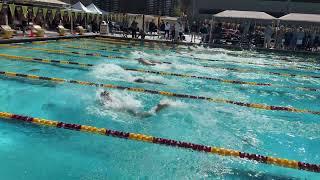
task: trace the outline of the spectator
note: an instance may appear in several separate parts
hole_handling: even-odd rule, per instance
[[[266,48],[270,48],[271,38],[272,38],[273,30],[271,26],[272,25],[268,25],[265,29],[264,34],[264,47]]]
[[[284,47],[285,37],[285,31],[284,26],[280,26],[280,27],[277,32],[276,43],[276,48],[281,49],[285,48]]]
[[[300,51],[303,47],[303,40],[305,36],[305,34],[303,28],[300,26],[297,31],[296,34],[296,48],[300,49]]]
[[[203,23],[200,29],[201,37],[201,43],[207,42],[206,41],[206,37],[208,33],[208,29],[205,23]]]
[[[175,25],[176,24],[174,24],[170,26],[171,38],[171,40],[174,40],[176,35],[176,33],[174,32],[176,32],[175,28],[176,30]]]
[[[195,42],[197,34],[198,34],[198,26],[195,21],[194,21],[192,25],[191,26],[191,42]]]
[[[160,26],[160,31],[165,32],[165,24],[163,20],[162,19]]]
[[[155,22],[154,24],[154,20],[152,20],[149,24],[149,31],[152,36],[153,32],[156,32],[157,28]]]
[[[113,34],[113,26],[112,21],[109,21],[108,23],[109,33],[112,34]]]
[[[165,28],[165,37],[168,39],[170,39],[170,32],[171,28],[169,23],[167,22],[166,21]]]
[[[136,32],[137,34],[138,24],[135,19],[134,19],[132,23],[131,24],[131,28],[130,26],[132,33],[132,38],[136,38],[137,36]]]
[[[182,38],[184,29],[182,24],[179,20],[176,27],[176,34],[180,35],[179,36],[175,38],[181,41],[184,39]]]

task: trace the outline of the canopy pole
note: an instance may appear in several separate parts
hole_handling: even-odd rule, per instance
[[[210,30],[209,41],[209,45],[212,41],[213,44],[212,40],[213,36],[212,35],[213,24],[215,20],[214,16],[213,15],[211,21],[210,26]]]

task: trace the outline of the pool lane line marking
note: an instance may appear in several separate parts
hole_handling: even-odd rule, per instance
[[[144,42],[133,42],[135,43],[129,42],[120,42],[116,40],[102,39],[96,39],[98,38],[89,40],[90,41],[92,41],[105,43],[107,42],[113,44],[127,45],[139,47],[152,49],[155,50],[167,50],[171,49],[176,50],[181,50],[181,49],[185,50],[185,48],[178,47],[174,46],[160,47],[162,46],[158,47],[153,45],[147,44],[142,43]]]
[[[130,59],[120,56],[114,56],[104,55],[97,53],[84,53],[76,52],[72,51],[56,50],[41,48],[28,47],[16,45],[0,45],[1,47],[14,48],[20,48],[32,50],[42,51],[50,53],[58,54],[71,55],[78,55],[98,57],[105,57],[111,59],[115,59],[130,60]],[[200,65],[201,66],[200,67],[210,68],[219,69],[230,70],[238,72],[255,72],[255,70],[249,71],[251,70],[244,70],[233,68],[229,68],[221,67],[206,65]],[[309,77],[316,78],[320,78],[319,76],[314,76],[298,75],[282,73],[272,72],[265,72],[269,74],[282,76],[289,77],[304,77],[308,78]],[[165,62],[165,61],[161,63],[170,64],[170,62]],[[199,66],[198,64],[194,66]]]
[[[268,63],[261,63],[247,62],[231,61],[229,60],[227,61],[215,59],[210,59],[202,58],[192,57],[178,56],[184,58],[188,58],[200,61],[217,62],[231,63],[244,64],[264,66],[270,66],[279,68],[294,69],[311,70],[320,70],[320,68],[315,67],[299,66],[289,66],[279,65]],[[209,66],[203,66],[206,67],[211,67]]]
[[[124,43],[139,44],[146,44],[150,46],[154,46],[153,47],[157,46],[163,48],[161,47],[166,47],[166,46],[168,47],[179,46],[178,44],[174,44],[169,42],[164,41],[162,42],[159,41],[157,42],[143,41],[139,40],[139,41],[128,39],[117,39],[105,37],[97,37],[93,38],[96,40],[100,40],[114,42]]]
[[[38,80],[48,81],[60,83],[64,83],[75,84],[85,86],[91,86],[112,89],[124,90],[128,91],[140,93],[155,94],[164,96],[181,98],[188,99],[204,100],[210,102],[228,104],[236,105],[238,106],[258,109],[274,111],[282,111],[300,113],[306,113],[311,114],[320,115],[320,111],[315,111],[282,106],[271,106],[263,104],[249,103],[242,102],[229,100],[225,99],[205,97],[206,96],[200,96],[184,94],[175,93],[166,91],[154,90],[132,87],[121,86],[110,84],[102,84],[91,82],[75,80],[69,80],[60,78],[56,78],[40,76],[29,74],[23,74],[14,72],[10,72],[0,71],[0,75],[11,77],[19,77],[27,79]]]
[[[200,65],[201,66],[199,67],[211,68],[220,69],[229,70],[237,72],[248,73],[254,73],[258,72],[261,74],[268,74],[286,77],[297,77],[310,78],[314,78],[319,79],[320,77],[320,76],[310,75],[303,75],[287,73],[283,73],[267,71],[263,71],[254,69],[246,69],[240,68],[242,69],[236,68],[232,68],[215,66],[211,65]],[[103,50],[109,52],[132,52],[130,51],[123,51],[118,49],[110,48],[94,48],[81,46],[63,45],[61,46],[74,49],[93,50]],[[220,60],[216,60],[219,61],[225,62],[227,61]],[[180,56],[178,57],[182,57],[184,56]],[[198,65],[196,65],[196,66],[200,66]]]
[[[60,46],[72,49],[90,50],[91,51],[102,51],[113,52],[117,53],[121,52],[126,53],[132,52],[128,50],[129,51],[125,51],[113,48],[95,48],[80,46],[64,45],[60,45]]]
[[[281,68],[292,69],[312,70],[320,70],[320,68],[315,67],[301,66],[286,66],[282,67],[282,65],[279,65],[267,63],[260,63],[246,62],[232,61],[228,60],[228,61],[221,60],[217,60],[201,58],[193,57],[180,56],[178,57],[185,58],[190,58],[196,60],[202,61],[219,62],[235,63],[244,64],[256,65],[263,66],[269,66]],[[114,39],[109,39],[101,38],[105,40],[102,41],[109,41],[122,44],[121,43],[116,41],[116,39],[114,42]],[[289,76],[294,77],[294,75],[292,74],[288,74],[284,73],[284,76]],[[288,62],[294,62],[296,61],[285,60]],[[315,76],[312,78],[320,78],[319,76]],[[108,50],[102,48],[97,50]],[[99,56],[99,54],[95,54],[95,56]],[[202,66],[205,67],[212,67],[210,66]],[[118,50],[112,50],[116,52]],[[129,42],[125,42],[128,44],[128,43],[130,44]],[[102,57],[104,56],[102,55],[101,55]],[[124,41],[126,40],[121,40]],[[98,38],[97,40],[99,40]],[[138,43],[137,41],[136,43]],[[45,44],[44,42],[43,44]]]
[[[19,49],[24,49],[40,51],[57,54],[70,55],[86,56],[99,57],[103,57],[111,59],[118,59],[131,61],[132,60],[139,60],[137,59],[131,59],[121,56],[113,56],[105,55],[98,53],[84,53],[73,51],[58,50],[52,49],[40,48],[28,47],[16,45],[14,45],[0,44],[0,47],[12,48]],[[172,64],[169,62],[163,61],[160,63],[167,64]]]
[[[67,64],[79,66],[84,67],[91,67],[95,65],[93,64],[81,63],[69,61],[59,60],[52,60],[40,58],[36,58],[23,56],[18,56],[6,54],[0,54],[0,58],[1,57],[7,58],[11,60],[22,61],[33,62],[38,63],[55,64]]]
[[[120,50],[115,47],[105,48],[98,48],[94,49],[92,48],[88,49],[90,48],[83,46],[73,46],[69,44],[55,44],[55,46],[57,46],[61,47],[61,46],[70,48],[75,49],[92,50],[100,51],[102,50],[106,51],[111,50],[116,52],[120,52]],[[42,44],[49,44],[53,43],[53,44],[57,42],[57,41],[61,41],[62,40],[59,40],[55,41],[38,41],[30,42],[33,44],[37,44],[35,45]],[[128,50],[125,51],[121,50],[121,52],[132,52]]]
[[[223,79],[208,77],[200,76],[196,76],[187,74],[183,74],[173,73],[161,71],[153,71],[141,69],[127,68],[122,67],[124,70],[136,72],[145,73],[155,74],[163,76],[172,76],[186,78],[202,79],[215,81],[225,83],[234,84],[247,85],[260,86],[275,87],[286,88],[295,89],[303,91],[313,91],[315,92],[320,91],[320,89],[307,87],[297,87],[289,86],[275,85],[268,83],[247,82],[246,81],[230,80]],[[53,60],[38,58],[27,57],[17,56],[5,54],[0,54],[0,57],[4,57],[9,59],[25,61],[40,63],[55,64],[65,64],[74,65],[84,67],[91,67],[95,65],[93,64],[80,63],[68,61]]]
[[[311,70],[320,70],[320,68],[315,67],[301,66],[288,66],[284,64],[279,65],[275,64],[267,63],[263,63],[245,62],[234,61],[228,60],[226,61],[218,59],[209,59],[193,57],[178,56],[178,57],[183,58],[188,58],[193,59],[199,61],[219,62],[229,63],[233,63],[249,65],[267,66],[277,67],[278,68],[294,69]],[[210,67],[210,65],[206,66],[209,67]]]
[[[126,60],[126,58],[125,57],[117,56],[110,56],[97,53],[85,53],[69,51],[62,50],[48,49],[44,48],[28,47],[17,45],[2,45],[4,44],[0,45],[0,46],[10,48],[23,49],[34,50],[46,52],[51,53],[59,54],[72,55],[87,56],[100,57],[104,57],[112,59],[122,59]]]
[[[269,83],[264,83],[250,82],[234,80],[230,80],[215,78],[211,77],[197,76],[186,74],[181,74],[168,72],[160,71],[153,71],[149,70],[141,69],[128,68],[122,67],[124,70],[129,71],[144,73],[157,74],[157,75],[166,76],[172,76],[186,78],[202,79],[215,81],[225,83],[234,84],[247,85],[260,86],[279,87],[284,88],[288,88],[306,91],[320,91],[320,89],[307,87],[294,87],[278,85],[274,85]],[[3,57],[12,60],[25,61],[39,63],[53,64],[57,64],[74,65],[84,67],[92,67],[96,65],[92,64],[80,63],[68,61],[53,60],[38,58],[29,57],[17,56],[6,54],[0,54],[0,57]]]
[[[170,139],[162,138],[144,134],[124,132],[110,129],[106,128],[101,128],[92,126],[76,124],[65,123],[65,122],[49,120],[41,118],[35,118],[33,117],[14,114],[7,112],[0,112],[0,118],[4,119],[15,120],[22,122],[34,124],[41,126],[51,127],[94,134],[107,136],[124,139],[138,141],[142,142],[168,146],[170,147],[179,148],[205,153],[214,154],[220,156],[226,156],[240,159],[244,159],[260,163],[277,166],[289,168],[314,172],[320,173],[320,165],[304,162],[282,158],[261,155],[238,151],[236,150],[217,147],[193,143]]]
[[[281,63],[283,64],[281,65],[277,65],[268,63],[259,63],[247,62],[231,61],[216,60],[203,58],[191,57],[187,57],[181,56],[179,57],[190,58],[197,60],[206,61],[212,61],[210,62],[219,61],[225,62],[238,63],[242,64],[259,65],[264,66],[266,65],[276,67],[283,67],[281,66],[286,64]],[[310,70],[308,69],[315,70],[320,70],[320,68],[315,67],[303,66],[293,66],[295,67],[290,66],[293,68],[301,69],[305,69]],[[94,38],[97,40],[107,41],[111,41],[109,42],[115,41],[117,43],[121,44],[121,42],[117,42],[116,40],[112,40],[98,37]],[[296,61],[286,60],[283,61],[290,62],[296,63]],[[190,49],[186,49],[189,50],[190,52]],[[126,40],[121,40],[124,41]],[[184,49],[186,48],[181,48]]]
[[[122,67],[124,70],[138,72],[143,73],[147,73],[156,74],[164,76],[173,76],[187,78],[203,79],[208,80],[216,81],[225,83],[238,84],[248,85],[265,86],[271,86],[271,84],[265,83],[248,82],[242,81],[232,80],[228,80],[216,78],[200,76],[196,76],[187,74],[182,74],[166,72],[153,71],[141,69],[127,68]],[[41,62],[41,63],[64,64],[77,65],[83,67],[90,67],[94,66],[94,64],[90,64],[73,62],[67,61],[53,60],[38,58],[27,57],[10,55],[6,54],[0,54],[0,57],[2,57],[15,60]]]

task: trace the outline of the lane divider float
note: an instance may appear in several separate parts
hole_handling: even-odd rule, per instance
[[[242,64],[256,65],[263,66],[270,66],[280,68],[300,69],[305,70],[320,70],[320,68],[315,67],[303,66],[293,66],[289,67],[287,66],[279,65],[268,63],[264,63],[246,62],[232,61],[230,60],[226,61],[218,59],[210,59],[202,58],[183,56],[177,56],[183,58],[188,58],[201,61],[217,62],[221,62],[226,63],[226,62]],[[104,42],[108,41],[109,42],[108,40],[100,40],[96,38],[95,40],[99,40],[99,42]],[[121,44],[121,42],[115,42],[115,44]],[[202,66],[205,67],[209,67],[210,69],[210,66]],[[111,44],[114,41],[110,41]]]
[[[275,85],[268,83],[247,82],[246,81],[232,80],[222,79],[210,77],[200,76],[191,75],[187,74],[181,74],[168,72],[160,71],[153,71],[149,70],[141,69],[128,68],[122,67],[124,70],[129,71],[144,73],[155,74],[163,76],[172,76],[184,78],[202,79],[207,80],[215,81],[224,83],[235,84],[247,85],[260,86],[269,86],[287,88],[300,90],[307,91],[320,91],[320,89],[307,87],[295,87],[289,86]],[[91,67],[95,65],[93,64],[81,63],[69,61],[53,60],[38,58],[11,55],[7,54],[0,54],[0,57],[2,57],[13,60],[17,60],[24,61],[40,63],[55,64],[73,65],[83,67]]]
[[[146,47],[150,49],[159,50],[168,50],[168,47],[171,49],[179,50],[182,49],[173,45],[172,46],[164,47],[160,47],[162,46],[158,47],[153,45],[147,44],[142,43],[144,42],[123,42],[115,40],[106,39],[102,38],[96,38],[92,40],[95,40],[93,41],[105,43],[107,42],[113,44],[127,45],[134,46],[142,47]]]
[[[41,118],[36,118],[28,116],[19,115],[6,112],[0,112],[0,118],[5,119],[17,120],[22,122],[35,124],[39,126],[44,126],[57,128],[83,132],[87,133],[107,136],[124,139],[131,140],[160,145],[163,145],[176,148],[180,148],[199,152],[213,154],[220,156],[225,156],[253,161],[260,163],[277,166],[289,168],[314,172],[320,173],[320,165],[304,162],[275,157],[261,155],[255,154],[229,149],[211,146],[193,143],[170,139],[162,138],[144,134],[124,132],[110,129],[106,128],[101,128],[92,126],[76,124],[65,123],[65,122],[49,120]]]
[[[320,77],[320,76],[312,75],[303,75],[288,73],[281,73],[277,72],[265,71],[253,69],[236,68],[226,67],[222,67],[211,65],[201,65],[201,67],[210,68],[228,70],[243,73],[254,73],[267,74],[280,76],[287,77],[293,77],[310,78],[314,78],[319,79]],[[105,48],[96,48],[81,46],[63,45],[62,46],[69,48],[75,49],[90,50],[94,50],[92,51],[98,50],[102,50],[110,52],[122,52],[127,53],[132,51],[125,51],[121,49]],[[215,61],[224,61],[222,60],[212,60]],[[182,57],[184,56],[180,56],[178,57]],[[187,58],[186,56],[185,58]]]
[[[187,78],[203,79],[208,80],[216,81],[225,83],[238,84],[248,85],[265,86],[271,86],[271,84],[267,83],[263,83],[249,82],[233,80],[228,80],[210,77],[199,76],[184,74],[165,72],[153,71],[141,69],[127,68],[123,68],[124,70],[138,72],[155,74],[165,76],[173,76]],[[32,61],[44,63],[61,64],[66,64],[75,65],[83,67],[91,67],[95,65],[93,64],[80,63],[68,61],[53,60],[38,58],[19,56],[4,54],[0,54],[0,57],[2,57],[15,60],[28,61]]]
[[[229,63],[245,64],[245,65],[249,64],[250,65],[267,66],[270,66],[280,68],[294,69],[311,70],[320,70],[320,68],[316,67],[302,66],[290,66],[280,65],[268,63],[264,63],[248,62],[239,61],[227,60],[227,61],[219,59],[209,59],[193,57],[179,56],[177,57],[185,58],[189,58],[200,61],[218,62]],[[209,65],[205,67],[210,67],[210,65]]]
[[[303,109],[299,109],[291,107],[266,105],[265,104],[249,103],[242,102],[223,99],[206,97],[204,96],[200,96],[184,94],[180,94],[171,92],[154,90],[132,87],[119,86],[111,84],[102,84],[91,82],[82,81],[76,80],[69,80],[58,78],[47,77],[34,75],[30,74],[22,74],[14,72],[8,72],[0,71],[0,75],[11,77],[18,77],[27,79],[38,80],[49,81],[59,83],[64,83],[75,84],[85,86],[89,86],[105,88],[123,90],[140,93],[156,94],[159,95],[173,97],[188,99],[203,100],[210,102],[228,104],[236,105],[238,106],[258,109],[274,111],[282,111],[298,113],[305,113],[309,114],[320,115],[320,111],[316,111]]]
[[[104,57],[112,59],[126,59],[125,57],[117,56],[113,56],[105,55],[97,53],[85,53],[69,51],[61,50],[48,49],[44,48],[28,47],[16,45],[6,45],[2,44],[0,46],[9,48],[24,49],[34,50],[41,51],[45,52],[58,54],[73,55],[91,56],[96,57]]]

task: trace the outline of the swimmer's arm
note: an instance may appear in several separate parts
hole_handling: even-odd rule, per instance
[[[127,112],[131,115],[136,116],[134,117],[146,118],[151,117],[153,114],[150,112],[138,112],[131,110],[127,110]]]
[[[161,103],[157,105],[155,111],[157,113],[166,108],[169,107],[169,104],[161,104]]]

